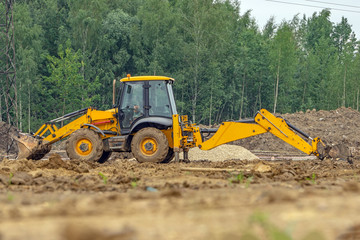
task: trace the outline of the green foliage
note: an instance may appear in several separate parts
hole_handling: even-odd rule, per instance
[[[316,182],[316,175],[314,172],[311,176],[311,178],[308,177],[308,178],[305,179],[309,181],[314,185]]]
[[[133,178],[131,182],[131,186],[132,188],[136,188],[138,185],[137,180],[138,182],[137,178]]]
[[[270,53],[270,69],[274,77],[274,112],[282,112],[282,113],[295,111],[295,109],[290,108],[297,105],[291,103],[300,101],[296,97],[295,91],[296,87],[295,83],[294,78],[296,72],[297,62],[297,48],[294,33],[292,28],[290,24],[284,21],[279,27],[276,32],[273,40],[271,44]]]
[[[9,202],[13,202],[15,198],[15,196],[10,192],[8,192],[7,195],[7,201]]]
[[[59,47],[58,57],[47,56],[49,64],[48,65],[50,76],[45,78],[45,82],[50,86],[51,96],[54,100],[54,104],[56,104],[55,113],[59,113],[63,115],[67,113],[90,105],[98,96],[97,94],[93,94],[99,86],[98,79],[95,79],[92,83],[84,79],[84,77],[81,73],[81,70],[84,66],[84,62],[80,60],[80,51],[74,52],[70,47],[70,42],[68,41],[65,50],[61,44]]]
[[[8,184],[11,185],[12,183],[12,179],[14,175],[12,174],[14,173],[10,173],[9,176]]]
[[[234,175],[228,179],[230,184],[245,184],[246,189],[250,184],[253,180],[253,176],[248,177],[244,176],[244,173],[242,172],[238,173],[240,174]]]
[[[108,177],[102,173],[100,171],[98,174],[102,179],[104,184],[107,184],[108,182]]]
[[[292,240],[291,235],[287,232],[278,228],[278,227],[271,223],[267,216],[263,213],[259,212],[254,214],[250,217],[249,221],[251,227],[257,226],[259,227],[259,230],[264,237],[264,239],[271,240]],[[258,233],[256,234],[250,227],[250,230],[248,230],[239,238],[242,240],[257,240],[261,238],[257,237]]]
[[[295,239],[291,235],[291,231],[284,230],[278,227],[273,223],[271,222],[266,214],[262,212],[256,212],[249,218],[249,222],[250,226],[244,232],[239,239],[244,240],[261,240],[259,239],[266,240],[290,240]],[[300,239],[307,240],[314,240],[316,239],[321,240],[325,239],[322,233],[315,231],[304,232],[305,236]],[[263,236],[260,239],[259,235]]]
[[[204,0],[114,0],[42,0],[26,1],[18,0],[14,7],[17,81],[20,128],[24,131],[35,131],[43,122],[83,107],[93,106],[103,109],[111,108],[112,100],[112,79],[123,77],[128,73],[135,75],[166,75],[176,78],[174,90],[179,114],[189,114],[193,122],[212,125],[226,120],[252,117],[261,107],[284,113],[316,108],[328,110],[344,106],[359,109],[360,81],[360,57],[359,44],[346,18],[339,19],[339,23],[331,23],[329,9],[300,18],[296,16],[292,21],[284,21],[278,24],[271,17],[262,31],[249,11],[239,16],[240,1]]]

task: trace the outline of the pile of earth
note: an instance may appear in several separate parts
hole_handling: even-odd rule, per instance
[[[13,154],[18,152],[17,146],[16,144],[11,138],[9,134],[12,133],[14,133],[18,131],[16,128],[4,122],[0,121],[0,155],[3,155],[8,152],[8,153]]]
[[[358,157],[360,150],[360,112],[350,108],[339,108],[339,109],[328,111],[321,110],[317,111],[315,110],[290,114],[284,114],[276,115],[287,120],[299,129],[312,137],[319,137],[327,143],[331,145],[344,144],[348,147],[350,147],[354,155]],[[289,152],[301,152],[298,150],[269,133],[264,134],[236,141],[232,144],[240,145],[250,150]]]

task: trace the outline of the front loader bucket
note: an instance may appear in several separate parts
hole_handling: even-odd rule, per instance
[[[51,146],[46,144],[43,144],[41,140],[37,139],[30,135],[21,133],[17,133],[15,134],[11,134],[11,136],[17,143],[19,151],[17,158],[18,159],[25,159],[23,158],[29,159],[38,160],[45,156],[51,150]]]

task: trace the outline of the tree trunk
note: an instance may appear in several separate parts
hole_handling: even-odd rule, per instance
[[[235,110],[235,104],[233,103],[237,102],[236,99],[236,91],[235,80],[234,82],[235,76],[233,79],[232,77],[233,92],[232,94],[233,98],[232,96],[233,102],[232,100],[233,104],[231,104],[231,114],[230,119],[233,119]]]
[[[356,108],[358,112],[359,110],[359,89],[358,87],[357,94],[357,105],[356,103],[357,106]]]
[[[194,88],[193,92],[194,92],[192,103],[192,120],[194,124],[196,121],[196,108],[197,104],[198,86],[198,72],[199,54],[199,46],[197,46],[196,56],[196,60],[194,82]]]
[[[62,116],[66,115],[65,114],[66,103],[66,99],[64,96],[63,103],[63,107]],[[61,121],[61,127],[63,127],[63,121]]]
[[[259,111],[262,107],[262,100],[261,89],[262,85],[261,76],[260,78],[260,82],[258,91],[259,101]]]
[[[0,95],[0,121],[2,121],[2,102],[1,99],[2,101],[1,97],[1,93]]]
[[[194,98],[193,96],[192,105],[192,120],[194,124],[196,121],[196,109],[197,95],[195,94]]]
[[[28,85],[28,131],[30,134],[31,130],[31,103],[30,105],[31,100],[31,96],[30,85]]]
[[[221,117],[222,119],[222,114],[226,106],[226,101],[221,108],[221,106],[219,106],[220,110],[219,110],[217,115],[215,119],[215,123],[221,122],[220,121]]]
[[[347,68],[345,64],[345,68],[343,82],[343,97],[342,106],[345,107],[346,101],[346,80]]]
[[[212,84],[214,83],[211,83],[210,98],[210,103],[209,118],[209,126],[211,126],[212,111],[212,105],[213,95]]]
[[[277,103],[278,95],[279,79],[280,66],[280,62],[281,50],[279,50],[278,67],[277,65],[276,81],[275,93],[274,104],[274,108],[273,112],[274,114],[276,113]]]
[[[244,93],[245,87],[246,77],[246,73],[244,73],[243,79],[242,90],[241,103],[240,107],[239,120],[242,119],[243,106],[244,102]]]
[[[305,102],[306,88],[306,83],[304,83],[303,94],[302,101],[302,105],[305,106]]]
[[[181,91],[181,100],[182,104],[181,105],[180,114],[183,114],[184,98],[184,89],[182,86]]]
[[[22,87],[22,83],[20,80],[19,93],[19,118],[20,122],[19,127],[20,131],[22,131],[22,103],[21,99]]]

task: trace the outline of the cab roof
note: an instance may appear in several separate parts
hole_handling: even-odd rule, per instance
[[[175,79],[169,77],[163,76],[140,76],[132,77],[131,76],[124,78],[120,79],[121,82],[138,81],[145,81],[162,80],[169,80],[174,81]]]

